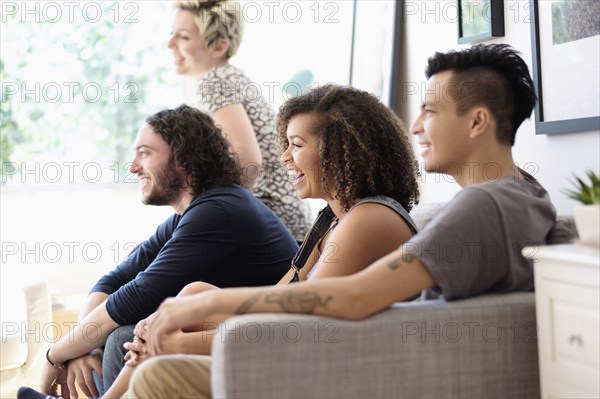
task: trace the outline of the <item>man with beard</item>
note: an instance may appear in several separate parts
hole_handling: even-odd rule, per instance
[[[120,327],[134,324],[150,315],[165,298],[175,296],[188,284],[199,281],[221,287],[273,285],[285,274],[298,247],[296,242],[286,228],[272,212],[249,192],[240,187],[241,169],[229,149],[227,142],[210,117],[188,106],[181,106],[176,109],[162,111],[148,118],[137,134],[134,145],[135,155],[130,170],[137,175],[141,184],[142,202],[148,205],[170,205],[176,213],[156,228],[156,232],[132,252],[125,261],[99,280],[92,289],[81,311],[77,327],[49,350],[42,380],[55,387],[60,383],[63,398],[76,397],[76,383],[88,397],[99,397],[91,372],[102,374],[101,356],[97,349],[103,347],[112,331],[115,342],[131,340],[133,328]],[[57,370],[68,366],[68,373],[60,373],[61,377],[56,381]]]

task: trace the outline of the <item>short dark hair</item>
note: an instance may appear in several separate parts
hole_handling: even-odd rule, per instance
[[[189,183],[195,196],[199,195],[208,189],[216,186],[241,183],[241,169],[230,148],[229,144],[211,118],[199,110],[185,105],[181,105],[175,109],[165,109],[147,118],[146,121],[169,145],[176,165],[181,167],[189,174]]]
[[[480,44],[464,50],[444,53],[437,52],[429,59],[425,73],[428,79],[435,74],[449,70],[453,72],[453,83],[461,90],[458,99],[458,111],[461,115],[475,105],[484,105],[489,108],[497,123],[497,137],[500,143],[514,145],[516,132],[518,128],[525,119],[529,118],[537,100],[533,81],[530,76],[528,67],[517,51],[506,44]]]
[[[314,114],[317,120],[314,129],[319,138],[319,152],[321,160],[321,166],[326,175],[321,177],[324,190],[329,191],[326,176],[332,176],[337,196],[345,210],[349,209],[357,199],[375,195],[385,195],[398,201],[407,211],[418,202],[419,193],[418,178],[419,174],[418,165],[406,130],[402,121],[373,95],[357,89],[330,84],[312,90],[307,93],[290,99],[280,108],[277,124],[277,129],[282,152],[288,145],[286,133],[290,119],[299,114]]]

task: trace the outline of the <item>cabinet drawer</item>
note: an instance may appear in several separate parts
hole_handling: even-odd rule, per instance
[[[551,317],[553,324],[554,335],[552,338],[552,345],[554,356],[554,361],[567,364],[574,362],[582,366],[589,365],[587,366],[598,367],[600,355],[598,344],[598,338],[600,335],[600,320],[597,307],[591,307],[555,299],[552,302]]]
[[[600,398],[600,353],[599,349],[600,325],[600,250],[575,244],[529,247],[523,250],[523,255],[534,261],[535,294],[536,298],[536,315],[538,327],[538,341],[541,390],[543,399],[558,398]]]
[[[600,325],[599,306],[600,296],[598,290],[589,286],[560,282],[553,279],[546,279],[542,277],[536,281],[542,283],[536,286],[536,301],[539,329],[539,343],[542,377],[544,381],[554,380],[571,386],[575,389],[587,392],[590,397],[598,397],[599,393],[598,380],[598,371],[600,354],[598,340],[600,333]],[[547,398],[549,393],[545,388]]]

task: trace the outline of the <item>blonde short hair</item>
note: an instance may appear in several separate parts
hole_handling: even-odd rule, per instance
[[[229,42],[229,46],[226,56],[228,59],[235,55],[241,43],[243,35],[243,21],[241,13],[241,6],[239,2],[232,0],[189,0],[185,1],[176,1],[174,5],[176,9],[188,11],[192,13],[195,17],[195,21],[200,33],[205,40],[207,49],[211,49],[221,39],[227,39]]]

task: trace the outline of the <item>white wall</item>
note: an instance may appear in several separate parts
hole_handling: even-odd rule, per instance
[[[597,172],[600,167],[600,135],[598,131],[552,135],[536,135],[533,114],[532,119],[524,122],[517,134],[516,144],[513,151],[515,160],[519,165],[528,165],[527,170],[535,176],[548,191],[559,214],[571,214],[575,202],[566,198],[560,191],[569,185],[567,180],[573,172],[581,176],[585,170],[590,168]],[[427,58],[436,52],[462,48],[467,46],[457,44],[456,0],[430,1],[421,1],[407,0],[402,53],[405,74],[402,79],[404,86],[400,92],[405,94],[406,101],[400,113],[409,125],[419,110],[421,98],[421,86],[425,79],[423,71]],[[505,0],[505,36],[485,43],[508,43],[522,53],[523,58],[531,69],[532,57],[528,1]],[[423,174],[421,202],[448,201],[460,188],[446,176]],[[419,93],[411,94],[415,87],[419,87]]]

